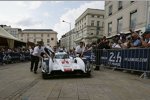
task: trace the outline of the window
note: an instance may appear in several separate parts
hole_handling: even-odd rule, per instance
[[[94,18],[94,15],[91,15],[92,18]]]
[[[97,18],[100,18],[99,14],[98,16],[97,14]]]
[[[21,37],[23,37],[23,34],[21,34]]]
[[[135,28],[137,20],[136,15],[137,17],[137,10],[136,10],[130,13],[130,28],[133,29]]]
[[[51,40],[54,40],[54,38],[51,38]]]
[[[104,22],[102,22],[102,27],[104,27]]]
[[[109,16],[112,15],[112,5],[110,5],[109,8],[109,15],[108,13]]]
[[[27,34],[27,37],[29,37],[29,34]]]
[[[43,37],[43,34],[41,34],[41,37]]]
[[[117,33],[120,33],[122,30],[123,22],[123,18],[122,17],[118,19],[117,20]]]
[[[47,37],[49,37],[49,34],[47,34]]]
[[[121,10],[122,8],[122,1],[118,1],[118,10]]]
[[[105,17],[101,15],[100,18],[104,18]]]
[[[97,35],[99,35],[99,31],[97,29],[96,34]]]
[[[91,26],[94,26],[94,20],[91,21]]]
[[[47,39],[47,43],[50,43],[50,41],[51,40]]]
[[[101,26],[100,25],[100,21],[97,21],[97,27]]]
[[[36,43],[36,39],[34,39],[34,43]]]
[[[130,3],[136,2],[134,1],[130,1]]]
[[[108,23],[108,36],[111,35],[112,29],[112,22]]]

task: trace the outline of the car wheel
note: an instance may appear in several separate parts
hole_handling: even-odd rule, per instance
[[[86,66],[86,70],[87,72],[91,71],[91,66],[89,61],[87,61]]]
[[[42,73],[42,78],[44,79],[48,79],[48,75],[46,73]]]
[[[91,72],[87,72],[89,73],[86,73],[86,77],[91,77]]]

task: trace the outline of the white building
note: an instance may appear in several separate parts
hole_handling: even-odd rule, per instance
[[[61,47],[63,47],[64,46],[67,50],[72,49],[74,48],[72,47],[76,47],[75,40],[75,29],[72,29],[72,30],[66,33],[62,36],[60,40],[61,40]]]
[[[148,5],[147,1],[105,1],[105,36],[109,38],[121,32],[126,33],[130,33],[129,30],[130,29],[137,31],[141,30],[143,32],[145,31],[145,27],[147,24]]]
[[[87,44],[91,43],[95,41],[97,41],[98,38],[103,37],[104,31],[104,12],[105,14],[104,10],[98,9],[94,9],[88,8],[88,10],[87,8],[85,12],[84,12],[76,19],[75,24],[76,36],[76,40],[75,41],[77,45],[80,41],[86,42],[84,43]]]
[[[49,45],[49,46],[53,47],[57,45],[57,32],[56,32],[51,29],[26,29],[22,31],[23,32],[19,34],[19,38],[25,42],[32,42],[36,44],[38,40],[39,41],[43,41],[45,45]]]
[[[4,29],[9,33],[14,36],[14,37],[19,38],[19,32],[20,34],[22,30],[19,28],[13,28],[10,26],[4,25],[0,25],[3,29]]]

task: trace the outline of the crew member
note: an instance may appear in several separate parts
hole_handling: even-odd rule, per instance
[[[83,56],[83,51],[84,53],[85,47],[84,42],[80,42],[80,45],[77,46],[75,51],[77,55],[78,53],[80,58],[81,57]]]
[[[37,46],[35,47],[34,48],[32,55],[31,64],[31,68],[30,69],[32,72],[34,67],[34,72],[36,75],[37,71],[39,60],[41,57],[41,53],[45,51],[44,50],[43,47],[42,47],[44,43],[42,42],[44,41],[39,41]]]

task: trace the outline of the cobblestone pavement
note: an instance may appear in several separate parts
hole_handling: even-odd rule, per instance
[[[68,77],[59,77],[51,79],[45,80],[42,79],[41,73],[39,68],[37,75],[29,71],[29,68],[30,64],[28,63],[20,63],[18,64],[12,64],[8,65],[0,66],[0,100],[150,100],[150,79],[140,79],[139,76],[133,75],[134,74],[125,73],[118,71],[106,70],[98,71],[94,71],[94,72],[91,78],[79,77],[72,76]]]

